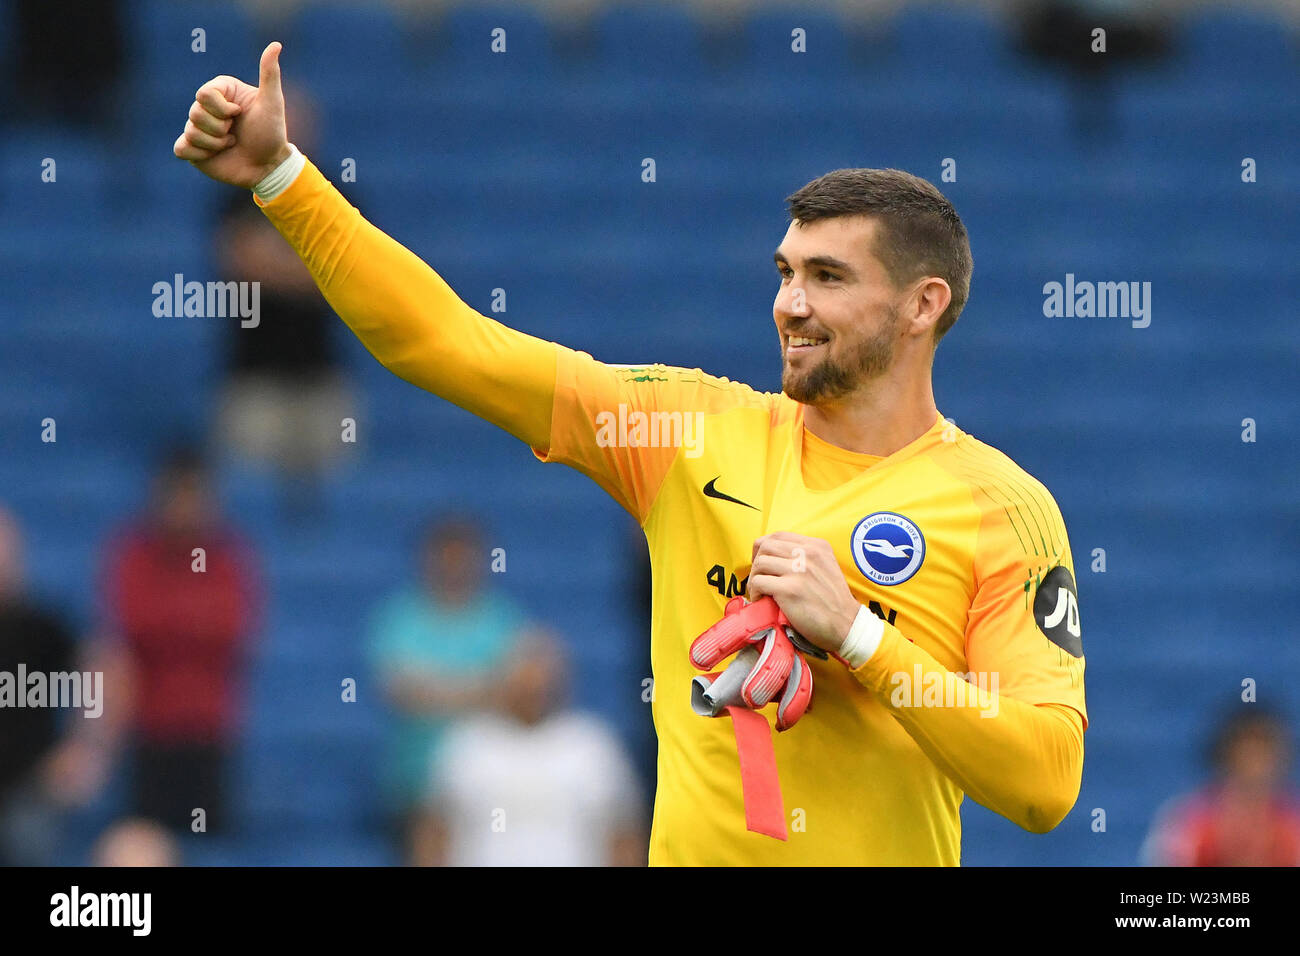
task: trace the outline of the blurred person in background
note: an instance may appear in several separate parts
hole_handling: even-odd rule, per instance
[[[370,660],[390,711],[383,774],[384,803],[402,856],[410,860],[412,827],[426,789],[430,766],[445,727],[454,718],[483,705],[489,688],[518,641],[534,628],[512,599],[484,582],[490,558],[479,523],[464,517],[443,517],[431,522],[422,536],[419,585],[392,595],[375,610],[371,625]]]
[[[644,806],[631,763],[618,738],[599,717],[566,706],[567,661],[555,641],[538,637],[521,644],[497,685],[486,693],[498,710],[465,719],[448,731],[432,773],[429,802],[419,830],[417,858],[424,865],[481,866],[644,866],[649,852]]]
[[[153,821],[140,818],[126,818],[113,823],[98,837],[91,852],[91,864],[97,867],[172,867],[181,865],[182,860],[179,843],[166,828]]]
[[[223,281],[259,282],[258,322],[245,328],[241,320],[228,321],[224,384],[217,414],[216,439],[224,454],[276,468],[287,481],[287,510],[300,515],[309,512],[319,476],[353,446],[342,440],[342,419],[357,416],[352,393],[342,369],[333,313],[298,256],[282,242],[277,231],[244,195],[229,195],[219,213],[214,239],[216,262]],[[315,110],[305,90],[286,90],[286,112],[312,145],[315,139]]]
[[[85,717],[82,711],[61,711],[58,707],[20,707],[0,704],[0,865],[52,865],[59,847],[65,810],[83,805],[97,794],[107,778],[108,762],[100,737],[106,717]],[[24,576],[22,535],[14,517],[0,508],[0,671],[12,676],[16,694],[28,691],[16,683],[20,664],[26,672],[50,674],[97,668],[92,660],[83,665],[71,629],[60,614],[35,602],[27,592]]]
[[[1291,757],[1286,725],[1279,716],[1252,703],[1222,722],[1209,751],[1216,778],[1199,791],[1170,800],[1159,812],[1141,852],[1144,865],[1202,867],[1225,866],[1300,866],[1300,794],[1286,781]]]
[[[0,113],[12,111],[22,120],[92,123],[102,125],[104,132],[112,132],[119,118],[120,90],[125,73],[126,55],[123,0],[12,0],[13,66],[11,77],[22,94],[6,97]]]
[[[119,653],[120,664],[110,685],[128,710],[131,757],[131,813],[154,820],[174,830],[190,831],[196,809],[203,808],[206,832],[224,831],[228,823],[226,780],[228,763],[239,725],[243,672],[259,622],[262,583],[251,549],[219,513],[204,460],[190,448],[173,450],[156,474],[147,510],[108,544],[104,561],[106,628]]]
[[[1170,48],[1168,14],[1154,5],[1122,0],[1018,0],[1015,6],[1022,49],[1033,56],[1067,71],[1073,82],[1073,103],[1075,126],[1081,142],[1086,143],[1112,134],[1115,121],[1112,85],[1119,70],[1140,61],[1157,59],[1167,55]],[[1095,29],[1105,30],[1105,49],[1101,50],[1093,34]]]

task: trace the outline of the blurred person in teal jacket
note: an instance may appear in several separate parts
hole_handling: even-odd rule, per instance
[[[428,788],[428,779],[445,729],[455,719],[486,707],[493,675],[503,670],[514,646],[535,629],[512,598],[485,583],[490,557],[480,526],[468,518],[450,517],[433,521],[422,537],[420,584],[391,595],[375,611],[371,620],[370,661],[390,711],[381,776],[385,808],[404,859],[410,860],[411,827]]]

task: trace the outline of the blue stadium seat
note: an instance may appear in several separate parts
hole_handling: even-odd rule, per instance
[[[435,42],[423,53],[431,66],[441,77],[471,86],[504,82],[515,83],[531,78],[535,80],[548,78],[555,65],[554,41],[550,27],[534,7],[521,3],[476,3],[456,3],[435,26]]]
[[[129,61],[134,71],[130,86],[145,97],[144,104],[153,103],[156,97],[178,87],[192,100],[194,90],[213,76],[224,73],[237,75],[250,82],[255,82],[258,54],[257,33],[245,5],[217,0],[188,0],[184,4],[166,0],[129,0],[124,33],[130,53]],[[195,30],[203,30],[202,37],[196,36]],[[203,50],[194,49],[201,42]],[[185,125],[182,112],[180,126]]]
[[[867,61],[869,51],[864,34],[855,32],[853,24],[840,18],[832,11],[809,6],[755,6],[745,15],[741,29],[744,49],[744,67],[759,77],[767,76],[772,86],[779,90],[783,84],[795,90],[805,76],[827,79],[842,85],[847,71],[861,68]],[[802,31],[803,53],[796,53],[793,48],[796,39],[792,33],[797,29]],[[805,105],[797,103],[797,97],[790,95],[787,100],[791,113]]]
[[[673,84],[696,78],[705,68],[703,37],[699,21],[684,9],[671,5],[635,2],[613,4],[597,12],[593,26],[600,68],[613,76],[630,75],[646,81]]]
[[[971,79],[979,77],[981,85],[999,80],[1016,67],[1007,30],[990,11],[977,6],[924,3],[904,5],[891,25],[890,34],[894,56],[889,60],[892,67],[932,78],[939,85],[959,78],[969,90]]]
[[[292,24],[290,40],[286,40],[281,62],[289,82],[299,84],[320,101],[332,104],[341,102],[373,105],[374,97],[386,95],[387,91],[400,86],[406,71],[407,56],[402,41],[402,28],[394,11],[388,5],[329,2],[305,6]]]
[[[1190,72],[1196,72],[1216,80],[1234,81],[1244,88],[1261,81],[1279,93],[1288,85],[1293,89],[1300,66],[1300,46],[1294,26],[1277,11],[1264,7],[1241,9],[1210,7],[1190,12],[1179,32],[1178,43],[1181,65]]]

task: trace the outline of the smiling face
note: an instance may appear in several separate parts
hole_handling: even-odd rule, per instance
[[[781,283],[774,304],[774,319],[779,335],[783,361],[782,388],[789,397],[808,406],[838,401],[890,369],[902,331],[898,317],[905,290],[897,289],[882,263],[873,255],[878,221],[864,216],[845,216],[808,223],[792,222],[774,256]]]

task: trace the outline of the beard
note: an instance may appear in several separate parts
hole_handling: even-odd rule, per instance
[[[787,363],[783,363],[782,390],[789,398],[806,405],[813,405],[841,398],[853,391],[866,381],[881,375],[892,365],[897,338],[896,329],[899,312],[895,308],[876,333],[857,342],[848,354],[840,358],[828,353],[816,366],[796,374]]]

